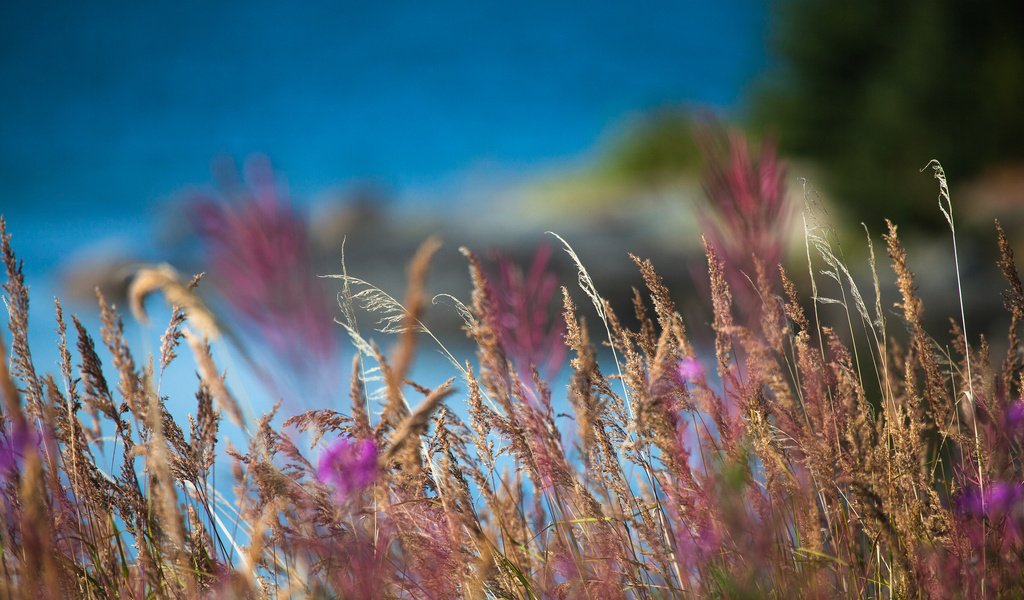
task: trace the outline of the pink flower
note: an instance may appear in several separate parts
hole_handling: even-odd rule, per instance
[[[966,489],[959,499],[958,506],[962,513],[968,516],[995,518],[1010,513],[1024,498],[1024,484],[1004,481],[996,481],[989,484],[982,495],[979,486]]]
[[[317,474],[319,480],[334,489],[337,502],[343,503],[369,486],[375,481],[377,474],[377,448],[374,442],[368,439],[353,441],[342,437],[329,446],[320,456]]]
[[[1011,404],[1007,408],[1004,415],[1005,424],[1010,436],[1024,434],[1024,401],[1016,401]]]
[[[685,385],[685,384],[702,380],[704,376],[704,370],[702,364],[695,358],[691,357],[687,357],[679,361],[677,368],[677,376],[680,382]]]

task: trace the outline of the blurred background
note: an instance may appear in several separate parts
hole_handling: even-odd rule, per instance
[[[185,276],[204,270],[222,302],[265,329],[276,325],[231,292],[281,269],[313,275],[339,272],[343,238],[349,271],[401,297],[405,263],[425,236],[437,233],[447,242],[435,263],[429,290],[465,297],[469,282],[458,246],[464,243],[502,268],[492,249],[526,271],[538,245],[555,243],[544,231],[557,231],[573,244],[603,293],[623,307],[640,278],[625,252],[651,257],[674,289],[691,293],[701,267],[699,232],[716,223],[724,244],[731,238],[728,209],[707,189],[713,172],[750,171],[754,184],[778,175],[784,197],[762,227],[782,259],[803,253],[799,211],[809,199],[815,225],[826,228],[862,277],[866,251],[861,223],[880,235],[886,216],[899,223],[932,318],[953,314],[948,231],[936,204],[938,186],[924,166],[933,157],[943,162],[965,243],[964,269],[983,293],[971,298],[982,321],[1000,306],[991,219],[1000,218],[1020,252],[1024,200],[1024,2],[759,0],[604,3],[544,2],[304,2],[288,7],[276,2],[77,3],[8,1],[0,9],[0,207],[44,312],[55,293],[79,302],[76,312],[91,312],[94,285],[119,299],[138,264],[169,261]],[[573,267],[558,251],[543,266],[571,284]],[[431,309],[439,328],[457,337],[455,312]],[[272,264],[285,246],[302,267]],[[339,287],[329,280],[311,293],[331,299]]]
[[[184,191],[211,181],[211,161],[226,156],[241,160],[257,152],[268,155],[295,202],[308,214],[332,213],[337,204],[363,202],[366,209],[415,219],[464,213],[471,220],[507,207],[510,195],[594,162],[608,138],[618,134],[629,120],[652,109],[693,103],[736,112],[747,85],[769,64],[764,46],[769,8],[756,0],[744,0],[711,7],[695,2],[664,6],[656,2],[582,9],[575,3],[528,2],[513,6],[444,1],[433,3],[396,2],[384,4],[313,2],[286,8],[275,2],[187,2],[145,7],[128,3],[86,7],[77,2],[5,3],[2,36],[3,116],[0,143],[3,208],[14,230],[38,239],[29,268],[55,267],[78,248],[104,239],[136,252],[148,252],[177,210]],[[328,243],[336,255],[341,238]]]

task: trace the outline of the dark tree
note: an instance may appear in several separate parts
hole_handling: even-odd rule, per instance
[[[895,218],[903,225],[937,226],[943,222],[935,206],[935,186],[929,174],[917,173],[932,157],[941,160],[954,186],[982,173],[986,167],[1024,158],[1024,3],[1019,0],[986,2],[955,0],[865,0],[839,3],[833,0],[779,0],[775,14],[773,42],[779,69],[754,97],[754,117],[759,126],[777,134],[784,152],[816,161],[825,170],[822,185],[840,201],[850,217],[877,227],[883,217]]]

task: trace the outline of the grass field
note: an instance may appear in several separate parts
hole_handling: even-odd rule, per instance
[[[90,332],[55,305],[61,360],[52,374],[35,365],[28,342],[28,293],[10,234],[2,229],[8,326],[0,346],[2,528],[0,532],[0,596],[23,598],[54,597],[631,598],[1007,598],[1024,596],[1024,359],[1020,354],[1024,291],[1004,230],[994,225],[1002,272],[1008,323],[1006,356],[993,356],[988,340],[971,332],[968,314],[951,315],[949,334],[935,339],[924,328],[911,265],[893,224],[881,238],[900,296],[883,299],[879,280],[890,277],[868,236],[873,287],[862,291],[821,230],[804,225],[806,290],[782,267],[777,232],[792,215],[782,203],[783,168],[768,146],[758,149],[725,136],[705,175],[705,238],[711,322],[686,324],[675,306],[676,291],[666,289],[653,263],[633,257],[647,289],[637,290],[630,324],[606,302],[569,244],[558,238],[568,256],[541,257],[524,273],[508,263],[495,268],[466,248],[473,297],[456,303],[477,356],[471,363],[451,358],[451,381],[430,389],[408,379],[418,351],[447,348],[422,322],[428,266],[439,242],[429,239],[409,262],[407,293],[401,301],[344,272],[327,281],[338,289],[339,306],[323,312],[287,248],[302,229],[259,241],[252,232],[235,240],[237,279],[220,305],[245,313],[271,346],[331,361],[322,331],[341,326],[357,353],[350,372],[347,407],[248,420],[210,345],[245,345],[203,299],[206,283],[163,268],[146,268],[136,276],[128,300],[140,318],[145,295],[160,294],[175,307],[158,356],[139,356],[126,342],[119,310],[99,296],[102,330]],[[193,360],[199,375],[192,414],[185,423],[172,417],[157,382],[175,360]],[[953,214],[941,167],[935,166],[942,210],[950,224],[949,294],[962,295]],[[259,365],[268,385],[286,386],[304,376],[304,362]],[[558,283],[546,272],[546,260],[575,260],[579,280]],[[389,348],[380,348],[356,315],[365,308],[379,314]],[[546,373],[568,358],[572,373],[567,388],[549,388]],[[224,418],[243,431],[248,446],[236,448],[220,439]],[[233,490],[213,486],[216,468],[231,470]],[[713,347],[695,347],[691,333],[709,327]],[[570,418],[555,413],[554,404],[572,406]]]

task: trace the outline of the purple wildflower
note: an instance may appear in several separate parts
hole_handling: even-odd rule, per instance
[[[702,364],[695,358],[691,357],[687,357],[678,362],[677,373],[678,380],[684,385],[691,382],[696,382],[702,380],[704,376],[704,370]]]
[[[985,488],[984,493],[977,487],[973,487],[963,492],[958,501],[958,506],[961,512],[967,516],[997,518],[1011,512],[1024,498],[1024,484],[1015,482],[995,481]]]
[[[353,441],[342,437],[329,446],[320,456],[317,475],[321,482],[334,488],[336,500],[341,504],[372,484],[377,477],[377,448],[374,442],[368,439]]]
[[[1017,401],[1010,404],[1006,409],[1004,417],[1006,428],[1009,435],[1019,435],[1024,434],[1024,401]]]

